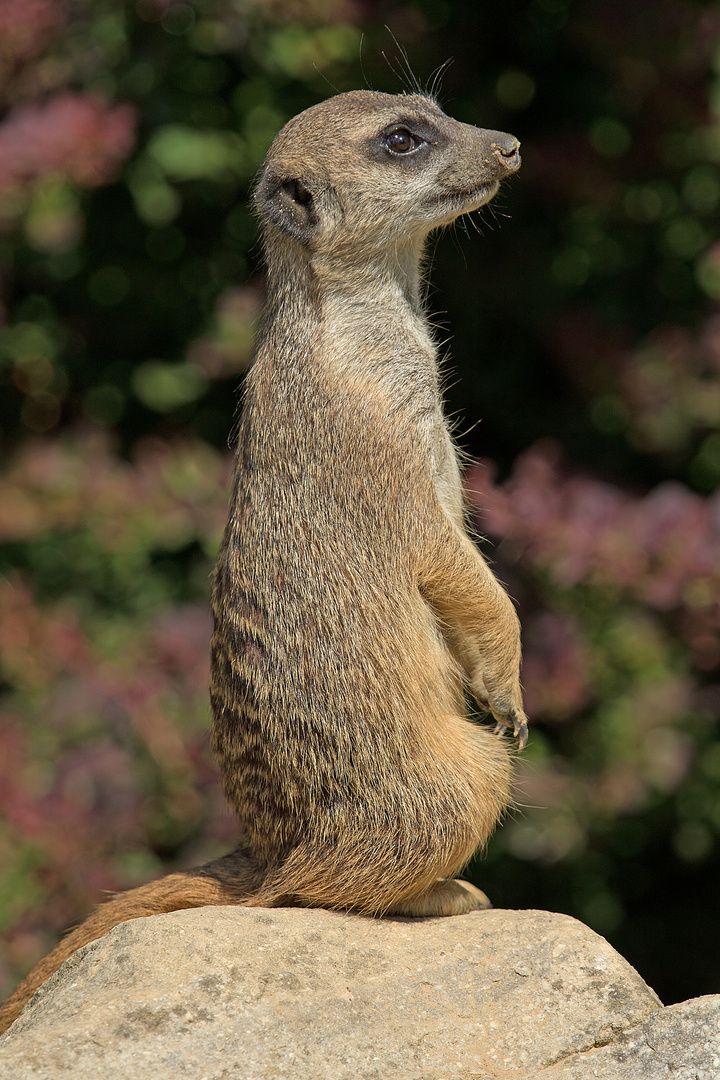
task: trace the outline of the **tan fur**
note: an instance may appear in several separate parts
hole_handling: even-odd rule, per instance
[[[489,201],[503,178],[520,164],[515,139],[452,121],[429,98],[357,92],[338,96],[305,112],[286,125],[271,146],[254,201],[263,227],[268,270],[268,300],[244,397],[231,511],[214,579],[212,665],[213,735],[227,797],[242,823],[242,845],[223,859],[122,894],[102,905],[37,967],[0,1011],[0,1024],[10,1024],[32,992],[78,948],[128,918],[210,904],[326,906],[369,914],[448,915],[487,905],[483,893],[452,878],[487,838],[509,801],[510,754],[502,737],[466,719],[463,684],[523,743],[527,732],[519,684],[520,635],[514,608],[466,533],[458,462],[442,410],[435,350],[422,308],[420,266],[428,232]]]

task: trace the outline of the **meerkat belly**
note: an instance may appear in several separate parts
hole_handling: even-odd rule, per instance
[[[431,611],[402,563],[383,555],[377,536],[364,535],[356,523],[352,546],[340,530],[323,534],[322,551],[313,552],[312,537],[305,534],[302,543],[292,543],[293,530],[303,530],[299,518],[274,537],[266,535],[262,544],[238,544],[225,607],[227,622],[215,632],[212,664],[218,684],[215,706],[215,744],[222,761],[227,795],[242,817],[261,832],[267,827],[266,816],[287,831],[286,843],[307,830],[307,822],[330,805],[366,802],[368,775],[381,786],[384,775],[397,798],[398,775],[405,775],[411,787],[425,767],[429,731],[438,729],[439,717],[457,715],[462,699],[460,675]]]

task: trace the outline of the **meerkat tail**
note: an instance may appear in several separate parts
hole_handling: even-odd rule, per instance
[[[198,907],[242,904],[252,897],[257,887],[257,877],[246,857],[237,851],[193,870],[171,874],[159,880],[114,896],[109,900],[98,905],[86,920],[72,931],[46,956],[39,962],[0,1007],[0,1035],[12,1024],[34,993],[81,947],[103,937],[118,924],[138,918]]]

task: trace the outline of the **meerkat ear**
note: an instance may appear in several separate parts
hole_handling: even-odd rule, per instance
[[[319,222],[313,195],[300,179],[284,177],[267,170],[261,180],[256,192],[255,201],[261,217],[270,221],[281,229],[293,239],[304,244],[309,244],[317,234]]]

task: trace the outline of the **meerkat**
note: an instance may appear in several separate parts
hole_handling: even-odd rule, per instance
[[[511,754],[504,728],[524,744],[528,733],[519,683],[520,635],[515,608],[468,535],[457,456],[443,411],[436,350],[423,308],[421,264],[427,234],[488,202],[521,162],[515,137],[451,120],[429,96],[356,91],[339,95],[292,118],[272,142],[254,197],[267,262],[267,299],[258,335],[255,360],[245,384],[229,518],[214,574],[211,694],[214,743],[226,796],[241,822],[241,845],[224,858],[117,895],[99,907],[33,970],[0,1011],[0,1031],[10,1024],[30,996],[74,951],[127,919],[204,905],[319,906],[371,915],[437,916],[461,914],[489,904],[483,893],[454,876],[486,841],[510,800]],[[467,718],[465,688],[496,720],[495,732]]]

